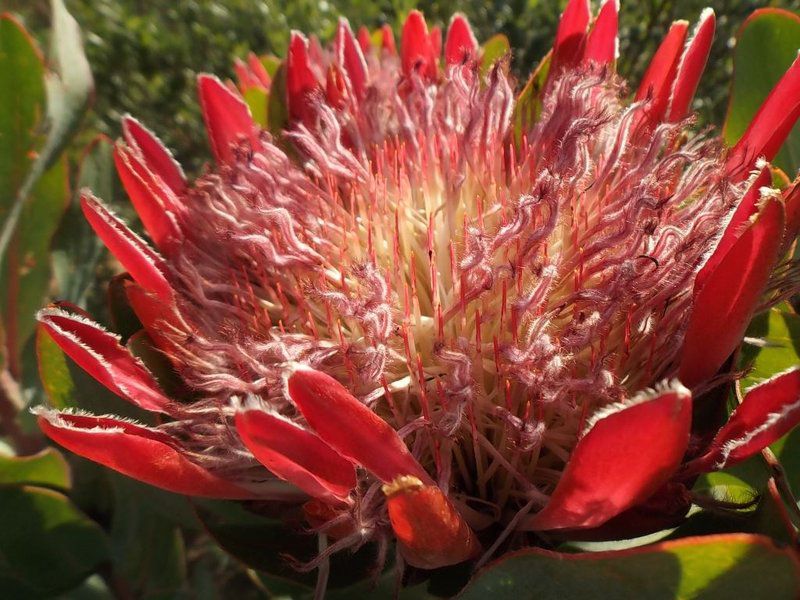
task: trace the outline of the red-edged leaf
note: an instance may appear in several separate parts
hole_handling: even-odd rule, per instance
[[[761,187],[770,187],[772,178],[769,166],[764,166],[750,183],[738,206],[727,226],[723,235],[713,253],[697,274],[695,282],[695,289],[700,290],[705,284],[708,277],[719,265],[727,253],[746,228],[750,219],[758,210],[758,202],[761,197]]]
[[[258,460],[277,476],[295,485],[313,497],[337,504],[348,500],[350,493],[356,484],[354,465],[340,455],[316,435],[277,415],[246,406],[236,413],[235,421],[237,430],[243,442]]]
[[[287,101],[290,117],[294,120],[309,122],[315,113],[311,104],[313,95],[319,88],[319,82],[311,69],[308,48],[308,40],[300,33],[292,31],[286,62],[286,83]]]
[[[531,530],[571,529],[597,527],[623,511],[644,501],[671,477],[678,468],[688,443],[691,420],[691,396],[688,390],[677,384],[669,388],[635,398],[629,406],[600,417],[577,444],[549,502],[540,512],[526,520],[524,527]]]
[[[346,72],[356,98],[360,100],[364,95],[367,85],[368,74],[366,61],[360,46],[354,37],[348,21],[344,18],[340,18],[335,41],[337,59]]]
[[[437,64],[437,56],[434,51],[424,17],[419,11],[413,9],[408,16],[402,29],[401,42],[401,62],[403,74],[407,77],[416,72],[424,78],[435,79],[438,71]]]
[[[129,147],[133,148],[146,166],[149,171],[156,174],[176,195],[182,194],[186,188],[186,177],[180,165],[174,158],[172,154],[154,134],[133,117],[129,115],[125,115],[122,120],[122,129],[124,138]]]
[[[714,469],[721,469],[742,461],[757,453],[787,433],[800,422],[800,367],[795,367],[749,389],[742,402],[730,416],[729,420],[719,431],[712,442],[708,451],[685,468],[688,473],[697,473]]]
[[[654,55],[644,75],[636,94],[635,100],[641,101],[648,97],[652,99],[648,111],[648,119],[652,126],[662,121],[668,107],[670,94],[675,77],[677,73],[681,53],[686,39],[688,28],[688,21],[676,21],[671,26],[667,34]]]
[[[671,94],[668,116],[668,121],[673,122],[679,121],[687,115],[698,84],[705,67],[715,32],[716,18],[712,9],[707,8],[702,13],[694,33],[682,55]]]
[[[173,293],[170,285],[165,276],[165,266],[162,258],[147,246],[145,242],[129,229],[96,198],[85,191],[81,197],[81,207],[86,218],[95,232],[121,264],[142,287],[156,294],[165,302],[171,301]]]
[[[135,479],[177,493],[216,498],[246,499],[254,497],[253,493],[215,475],[188,459],[183,453],[177,440],[157,430],[109,417],[101,417],[64,413],[40,409],[38,421],[40,428],[48,437],[73,453],[103,465]]]
[[[444,53],[445,61],[447,65],[457,65],[476,56],[478,48],[478,43],[465,16],[457,12],[451,19],[446,38]]]
[[[605,0],[600,10],[597,18],[588,36],[584,53],[584,61],[602,64],[612,64],[617,60],[618,46],[618,24],[619,0]]]
[[[480,550],[480,545],[469,527],[454,506],[437,486],[425,485],[415,477],[404,476],[398,478],[390,484],[382,486],[387,498],[387,507],[390,521],[404,559],[413,566],[425,569],[432,569],[459,563],[474,557]]]
[[[358,400],[345,388],[329,375],[298,365],[288,378],[288,393],[310,425],[320,436],[327,443],[352,461],[363,466],[387,484],[399,476],[412,475],[432,486],[433,481],[415,459],[392,427]]]
[[[674,539],[631,549],[599,552],[563,553],[533,547],[506,554],[477,574],[458,596],[460,600],[516,600],[527,598],[555,600],[574,599],[671,599],[718,600],[730,597],[791,600],[800,596],[800,562],[794,548],[777,544],[767,536],[734,533]]]
[[[588,0],[570,0],[560,18],[553,48],[552,72],[557,73],[560,69],[577,63],[582,55],[586,41],[586,34],[591,16],[590,6]]]
[[[769,198],[754,222],[743,232],[717,264],[715,268],[702,278],[702,287],[695,287],[692,312],[684,339],[679,378],[685,385],[693,387],[711,378],[740,343],[778,258],[784,230],[784,213],[781,201]]]
[[[791,131],[800,114],[800,58],[797,58],[792,64],[770,93],[752,120],[742,136],[730,152],[727,163],[728,170],[733,178],[743,179],[759,157],[763,157],[769,161],[773,159]]]
[[[98,325],[82,317],[70,314],[57,308],[46,308],[37,313],[40,325],[66,354],[95,379],[117,395],[146,410],[169,413],[171,403],[165,396],[153,377],[139,360],[132,356],[128,350],[121,345],[119,339]]]
[[[246,102],[240,97],[235,94],[217,78],[211,75],[201,74],[198,78],[198,90],[201,107],[210,143],[214,155],[219,162],[229,163],[235,160],[234,148],[244,141],[248,141],[251,145],[256,146],[258,139],[258,128],[253,120]]]
[[[150,237],[158,248],[166,252],[180,242],[183,236],[173,216],[168,210],[174,211],[177,204],[177,198],[161,179],[156,177],[135,154],[133,150],[117,145],[114,150],[114,162],[121,181],[134,207]]]

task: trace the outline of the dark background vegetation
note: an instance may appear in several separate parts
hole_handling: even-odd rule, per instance
[[[323,41],[331,38],[339,15],[348,16],[354,29],[362,24],[372,28],[388,22],[398,30],[407,12],[415,7],[423,10],[430,22],[445,26],[454,10],[467,14],[481,42],[499,31],[507,35],[514,50],[513,68],[519,79],[525,78],[551,45],[559,13],[566,1],[532,0],[237,0],[67,0],[67,5],[86,33],[86,51],[96,79],[97,97],[88,130],[102,131],[115,138],[119,133],[119,117],[129,111],[158,133],[190,170],[196,170],[209,155],[193,87],[198,71],[231,76],[233,58],[251,51],[283,55],[291,28],[317,34]],[[620,72],[636,81],[670,23],[677,18],[694,22],[710,0],[621,0]],[[754,0],[724,0],[711,3],[718,16],[718,30],[710,60],[715,68],[707,70],[694,105],[704,123],[721,124],[724,115],[731,70],[731,44],[737,29],[753,9],[771,5],[800,10],[800,0],[769,2]],[[0,4],[21,15],[43,44],[48,24],[48,0],[0,0]]]

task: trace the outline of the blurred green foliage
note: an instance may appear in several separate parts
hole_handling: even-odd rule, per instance
[[[97,81],[95,112],[96,128],[115,138],[119,132],[119,117],[126,112],[134,114],[159,134],[189,169],[196,171],[208,155],[199,109],[195,97],[195,77],[198,72],[212,72],[224,77],[232,74],[232,59],[250,51],[283,55],[291,28],[317,34],[323,40],[331,38],[339,14],[348,16],[354,27],[365,25],[372,28],[387,22],[397,29],[410,9],[417,7],[424,11],[429,21],[446,26],[451,14],[458,9],[468,16],[481,41],[500,31],[508,36],[514,51],[514,72],[524,79],[551,45],[560,11],[566,1],[520,0],[191,0],[166,3],[158,0],[68,0],[67,4],[87,34],[87,53]],[[708,0],[622,0],[620,45],[620,72],[636,81],[670,23],[676,19],[696,20]],[[731,48],[733,36],[750,11],[769,4],[792,10],[800,10],[800,1],[723,0],[712,3],[718,16],[718,31],[708,69],[701,83],[695,105],[704,123],[722,124],[731,76]],[[7,0],[11,9],[20,13],[35,33],[47,31],[47,0]]]

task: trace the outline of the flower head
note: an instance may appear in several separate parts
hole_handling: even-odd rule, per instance
[[[40,312],[41,327],[79,364],[120,397],[164,416],[161,426],[146,427],[117,419],[40,410],[40,424],[54,440],[84,456],[150,483],[182,493],[222,497],[306,500],[309,523],[339,539],[338,548],[395,537],[407,562],[426,569],[469,559],[514,531],[591,529],[625,520],[641,531],[683,516],[690,504],[687,486],[698,473],[732,464],[757,452],[800,421],[800,371],[786,372],[752,390],[724,427],[691,419],[693,403],[716,401],[704,393],[737,377],[726,365],[754,313],[796,290],[795,270],[782,257],[797,232],[798,188],[772,189],[769,163],[800,112],[800,62],[792,65],[736,147],[727,150],[712,134],[694,132],[689,108],[714,35],[714,14],[705,11],[691,36],[684,21],[672,26],[632,100],[615,69],[617,5],[607,1],[593,20],[585,0],[572,0],[562,18],[553,49],[518,100],[504,60],[488,65],[464,17],[454,16],[444,38],[413,11],[403,27],[398,50],[388,27],[377,46],[342,20],[330,48],[293,32],[286,59],[272,79],[256,59],[237,65],[241,87],[269,91],[273,133],[256,127],[243,100],[219,79],[201,75],[198,89],[216,165],[191,184],[154,135],[129,116],[114,156],[120,176],[156,251],[87,192],[82,201],[86,217],[129,274],[127,297],[144,329],[192,393],[169,399],[145,366],[103,328],[56,307]]]

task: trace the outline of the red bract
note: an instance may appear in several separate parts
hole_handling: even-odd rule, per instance
[[[82,201],[87,220],[132,277],[123,288],[141,324],[191,394],[169,399],[146,368],[111,334],[84,319],[53,308],[40,313],[41,330],[109,390],[161,418],[151,428],[109,418],[41,410],[42,427],[54,440],[82,455],[152,484],[188,494],[304,501],[309,523],[336,540],[329,551],[395,538],[407,563],[428,569],[471,559],[482,549],[534,540],[540,531],[628,536],[678,521],[689,508],[693,477],[751,457],[800,421],[800,388],[796,369],[751,389],[723,427],[691,416],[710,413],[711,390],[738,377],[726,367],[754,313],[798,288],[786,253],[800,224],[797,183],[784,192],[772,188],[769,164],[797,117],[798,62],[789,69],[735,149],[694,130],[687,115],[714,36],[714,14],[705,10],[691,36],[682,20],[672,25],[631,103],[616,73],[618,5],[610,0],[593,20],[586,0],[572,0],[563,14],[542,94],[531,100],[532,85],[516,105],[505,61],[490,66],[463,15],[454,16],[444,37],[414,10],[403,25],[399,49],[385,26],[376,45],[342,19],[329,49],[295,31],[274,83],[256,59],[237,65],[241,88],[258,87],[288,122],[282,131],[261,131],[232,87],[204,74],[198,83],[201,105],[217,165],[189,184],[169,153],[147,129],[128,117],[115,156],[120,176],[157,251],[152,249],[87,192]],[[517,132],[515,110],[537,117]]]

